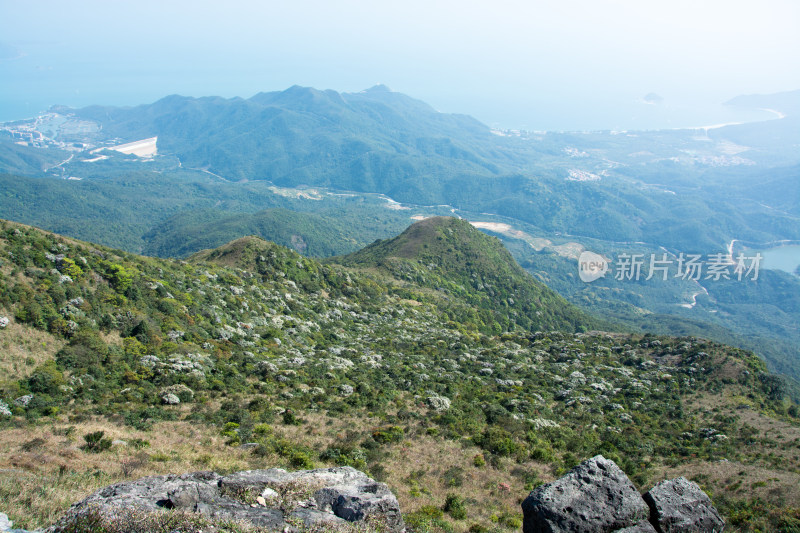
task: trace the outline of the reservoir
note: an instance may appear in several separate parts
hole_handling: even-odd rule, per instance
[[[761,268],[782,270],[793,274],[800,265],[800,245],[787,245],[760,251],[763,258],[760,266]]]

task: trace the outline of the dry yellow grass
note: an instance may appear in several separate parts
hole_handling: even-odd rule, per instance
[[[410,513],[430,505],[441,508],[448,494],[456,494],[465,498],[480,501],[481,505],[467,505],[468,518],[455,522],[455,532],[465,531],[476,522],[488,524],[492,515],[521,514],[520,502],[528,493],[520,471],[534,472],[541,481],[552,481],[554,477],[547,465],[533,462],[512,466],[510,458],[496,468],[489,464],[479,467],[474,466],[474,457],[483,451],[473,445],[446,440],[413,431],[403,442],[383,447],[386,454],[379,461],[385,472],[384,480],[397,497],[403,512]],[[303,426],[279,428],[285,436],[295,442],[302,442],[319,451],[346,440],[348,430],[378,428],[386,425],[378,419],[333,418],[315,414],[304,417],[307,423]],[[447,480],[455,478],[462,480],[456,485],[449,485]],[[446,475],[458,471],[457,476]]]
[[[735,497],[751,499],[757,498],[783,506],[793,505],[800,500],[800,475],[793,472],[785,472],[754,465],[746,465],[732,461],[712,462],[691,462],[668,468],[666,467],[659,469],[653,484],[665,479],[670,479],[681,476],[696,480],[714,499],[724,495]]]
[[[800,456],[797,452],[797,445],[800,441],[800,428],[780,419],[771,418],[748,406],[750,400],[741,396],[733,396],[728,393],[724,392],[720,394],[699,394],[687,403],[687,410],[697,414],[702,425],[713,427],[715,418],[722,416],[734,417],[741,428],[746,428],[752,433],[754,442],[747,450],[748,454],[759,453],[766,456],[780,457],[784,462],[783,469],[788,470],[800,471]],[[768,446],[764,444],[765,440],[772,444]]]
[[[386,481],[395,492],[404,512],[413,512],[426,505],[442,507],[448,494],[456,494],[468,500],[473,499],[480,501],[480,505],[467,505],[468,514],[466,519],[456,522],[456,531],[466,531],[474,522],[489,523],[491,515],[512,514],[521,514],[519,503],[527,494],[522,480],[510,472],[509,463],[496,468],[488,464],[477,468],[473,462],[475,456],[481,454],[481,450],[471,445],[464,446],[452,441],[446,441],[426,435],[419,435],[392,448],[389,456],[382,462],[388,473]],[[536,472],[541,479],[553,480],[545,465],[530,463],[515,467]],[[448,484],[448,473],[459,471],[460,484],[453,486]]]
[[[250,468],[249,452],[226,446],[223,437],[217,436],[208,428],[185,422],[165,422],[155,425],[150,432],[140,432],[128,427],[121,427],[102,419],[73,425],[64,422],[31,427],[6,429],[0,433],[0,506],[19,527],[32,528],[50,525],[73,503],[104,486],[129,478],[202,470],[228,472]],[[96,431],[102,431],[111,439],[129,441],[139,438],[150,442],[150,446],[139,450],[129,445],[116,444],[108,451],[97,454],[88,453],[80,449],[84,435]]]
[[[22,527],[31,528],[49,525],[70,505],[99,488],[128,478],[211,469],[222,473],[287,465],[287,459],[275,455],[259,456],[246,450],[226,445],[219,428],[185,421],[161,422],[145,433],[101,418],[74,424],[62,416],[59,421],[0,430],[0,508]],[[465,532],[475,523],[488,525],[502,515],[521,517],[520,502],[527,494],[525,478],[549,482],[555,477],[549,466],[531,461],[517,466],[509,458],[495,465],[475,466],[474,459],[482,451],[469,443],[445,440],[430,435],[414,423],[407,426],[404,441],[380,446],[379,471],[374,472],[394,491],[405,513],[412,513],[426,506],[442,507],[448,494],[457,494],[467,500],[467,518],[454,521],[454,532]],[[672,467],[657,466],[649,486],[662,479],[684,476],[695,479],[715,497],[727,496],[750,499],[754,496],[773,502],[800,502],[800,474],[767,465],[692,460]],[[321,453],[330,446],[361,443],[386,422],[376,417],[334,417],[318,413],[305,413],[302,426],[273,423],[273,434]],[[736,413],[740,420],[780,443],[800,438],[800,429],[749,410],[736,409],[738,399],[697,395],[690,409],[701,417]],[[97,455],[80,450],[85,434],[102,430],[108,438],[127,441]],[[785,453],[793,465],[798,459],[790,457],[793,447],[765,449],[774,455]],[[131,445],[135,439],[149,440],[150,446],[139,450]],[[187,415],[191,406],[181,405],[176,411]],[[317,461],[316,467],[334,466]]]
[[[285,465],[286,461],[276,456],[260,457],[240,448],[228,446],[215,428],[183,421],[158,423],[149,431],[143,432],[102,419],[72,424],[63,419],[55,423],[7,429],[0,432],[0,506],[19,527],[34,528],[51,524],[73,503],[102,487],[127,479],[200,470],[212,470],[223,473],[249,469],[267,468]],[[481,505],[468,505],[468,518],[455,523],[455,531],[465,531],[475,522],[488,523],[492,514],[519,514],[519,500],[527,494],[520,478],[511,474],[505,465],[475,467],[472,459],[480,452],[477,448],[439,439],[423,434],[415,434],[400,443],[382,447],[385,454],[380,463],[385,470],[384,479],[397,496],[404,512],[412,512],[426,505],[442,507],[448,493],[454,493],[481,501]],[[344,440],[353,428],[369,431],[382,425],[378,419],[360,420],[311,414],[303,426],[274,425],[275,434],[319,451]],[[140,439],[149,441],[150,447],[136,449],[130,445],[116,444],[108,451],[97,454],[82,451],[83,436],[94,431],[104,431],[107,438],[130,442]],[[460,468],[460,486],[447,486],[444,473]],[[537,471],[544,480],[553,479],[544,466],[532,463],[524,467]],[[316,462],[318,467],[335,465]]]
[[[65,342],[55,337],[50,334],[16,322],[11,314],[4,309],[0,309],[0,316],[5,316],[9,318],[10,322],[6,328],[0,329],[0,376],[0,380],[25,378],[31,374],[36,367],[48,360],[52,360],[57,352],[62,348]]]
[[[118,347],[123,345],[123,340],[119,332],[115,330],[108,332],[100,332],[100,336],[103,341],[110,346],[118,346]]]

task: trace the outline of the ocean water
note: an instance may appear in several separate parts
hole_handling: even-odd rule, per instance
[[[157,50],[142,50],[148,61],[131,61],[94,50],[90,60],[70,49],[43,44],[32,44],[18,57],[0,57],[0,122],[31,118],[57,104],[78,107],[93,105],[131,106],[151,103],[167,95],[242,97],[247,98],[259,92],[282,90],[294,84],[313,85],[317,88],[352,91],[367,88],[369,84],[355,88],[357,80],[340,78],[297,79],[285,72],[281,76],[266,64],[258,68],[233,58],[225,65],[161,60]],[[516,91],[509,99],[498,98],[491,87],[423,87],[413,80],[399,80],[419,89],[404,92],[444,111],[472,115],[489,126],[507,129],[579,131],[586,130],[640,130],[699,127],[776,118],[776,113],[725,106],[721,102],[735,95],[721,96],[717,99],[706,96],[703,101],[680,101],[665,94],[662,103],[652,104],[644,101],[643,96],[623,87],[618,91],[606,89],[602,96],[589,86],[582,92],[561,95],[552,87],[545,93],[528,95],[524,90]]]

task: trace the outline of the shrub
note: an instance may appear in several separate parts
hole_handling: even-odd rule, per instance
[[[289,425],[302,425],[303,420],[297,417],[292,410],[286,410],[283,414],[283,420],[284,424]]]
[[[337,447],[331,446],[320,454],[320,459],[327,461],[331,461],[340,466],[351,466],[358,469],[363,470],[367,469],[366,455],[365,451],[360,448],[349,446]]]
[[[389,427],[380,429],[373,432],[372,436],[374,440],[381,444],[402,442],[404,436],[404,432],[401,426],[389,426]]]
[[[458,466],[454,466],[446,470],[442,475],[442,481],[446,486],[451,487],[460,487],[463,483],[463,475],[464,469]]]
[[[150,441],[138,438],[128,440],[128,445],[134,449],[140,449],[145,448],[150,446]]]
[[[404,517],[407,525],[417,532],[429,532],[433,533],[444,532],[448,533],[453,531],[452,525],[443,518],[443,512],[440,508],[433,506],[427,505],[421,507],[419,510],[408,514]]]
[[[490,427],[485,430],[482,435],[477,436],[474,440],[479,446],[488,451],[499,456],[509,456],[514,454],[517,450],[517,444],[510,433],[502,428]]]
[[[303,451],[294,451],[290,457],[290,463],[293,468],[304,469],[310,469],[314,468],[314,464],[309,454]]]
[[[508,528],[513,529],[520,529],[522,526],[522,520],[516,515],[508,513],[502,513],[499,517],[498,522]]]
[[[59,387],[66,383],[62,373],[56,367],[55,362],[49,361],[40,367],[32,374],[28,380],[28,385],[31,392],[39,394],[44,393],[52,395],[60,395]]]
[[[222,430],[221,435],[229,438],[225,443],[232,446],[240,444],[241,438],[239,433],[239,429],[240,425],[234,422],[227,422]]]
[[[456,520],[462,520],[466,518],[467,514],[464,499],[457,495],[453,494],[448,494],[446,498],[443,510]]]
[[[255,425],[253,429],[253,434],[257,436],[257,437],[261,437],[266,436],[272,433],[272,429],[270,425],[265,423],[261,423]]]
[[[81,448],[85,451],[92,453],[99,453],[111,448],[112,444],[112,439],[104,437],[104,431],[101,430],[84,435],[85,445]]]

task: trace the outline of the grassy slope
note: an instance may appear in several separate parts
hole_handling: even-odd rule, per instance
[[[13,406],[14,416],[0,421],[0,505],[23,528],[46,524],[66,505],[98,487],[129,476],[212,468],[225,471],[278,465],[293,468],[349,463],[387,481],[400,498],[409,523],[439,531],[464,531],[476,524],[502,531],[520,527],[518,501],[531,487],[555,477],[585,457],[601,453],[616,460],[643,490],[667,475],[690,474],[709,490],[736,530],[784,526],[795,514],[799,473],[796,411],[788,411],[762,362],[749,353],[697,339],[593,333],[482,332],[478,324],[452,321],[454,310],[439,303],[450,296],[409,281],[385,284],[386,273],[322,264],[253,237],[181,262],[144,258],[58,237],[14,223],[0,223],[0,306],[8,311],[15,331],[39,336],[44,329],[67,345],[24,376],[4,376],[0,382],[0,398],[8,403],[28,391],[36,396],[27,408]],[[83,436],[97,429],[129,442],[92,455],[81,448]],[[466,519],[440,514],[447,493],[470,494]],[[517,268],[479,257],[474,261],[490,271],[474,271],[500,291],[501,274]],[[192,388],[193,396],[177,406],[161,405],[162,388],[178,384]],[[414,245],[441,246],[425,237],[399,241],[398,254],[419,258]],[[736,480],[717,475],[722,458],[737,469]],[[476,238],[456,255],[488,246],[481,236]],[[450,399],[449,410],[435,411],[433,397]],[[242,441],[259,443],[254,453],[237,448]],[[67,271],[74,281],[60,282]]]

